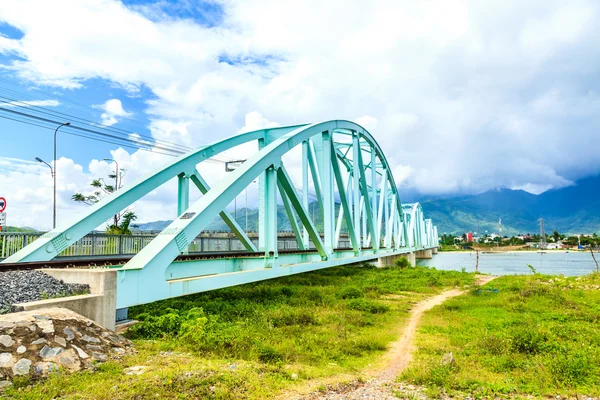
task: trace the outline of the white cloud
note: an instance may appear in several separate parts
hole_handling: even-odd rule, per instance
[[[102,104],[95,107],[105,111],[101,114],[102,124],[107,126],[111,126],[117,123],[123,118],[127,118],[132,116],[132,114],[124,110],[122,103],[119,99],[111,99]]]
[[[477,192],[501,185],[531,189],[563,186],[578,178],[600,170],[600,148],[596,145],[600,123],[597,71],[600,63],[594,52],[600,44],[599,3],[592,1],[494,1],[420,2],[376,1],[370,3],[310,0],[294,3],[265,0],[224,2],[223,24],[211,28],[175,18],[148,18],[148,9],[141,13],[113,0],[66,0],[51,2],[24,1],[0,3],[0,18],[24,32],[22,40],[0,38],[0,52],[20,57],[5,66],[32,82],[76,89],[92,78],[102,78],[133,92],[144,85],[156,95],[147,102],[153,137],[196,147],[239,132],[265,127],[337,119],[355,120],[366,127],[378,140],[404,188],[429,194]],[[129,116],[117,98],[114,110],[103,118],[108,125]],[[135,153],[130,162],[141,171],[151,157]],[[206,166],[212,177],[222,176],[222,165]],[[244,148],[229,153],[244,158]],[[68,18],[69,24],[54,23]]]
[[[0,106],[5,108],[20,107],[56,107],[60,106],[60,102],[56,100],[19,100],[21,101],[16,101],[0,102]]]

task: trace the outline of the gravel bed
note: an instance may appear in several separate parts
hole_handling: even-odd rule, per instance
[[[11,308],[13,304],[28,302],[59,297],[64,297],[76,294],[89,293],[89,285],[81,284],[68,284],[49,275],[40,271],[34,270],[28,270],[26,271],[16,271],[0,272],[0,314],[5,314],[11,312]]]

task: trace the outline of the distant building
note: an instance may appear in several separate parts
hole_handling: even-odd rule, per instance
[[[465,232],[466,242],[473,242],[473,233],[471,232],[467,232],[466,234]]]
[[[556,243],[548,243],[546,247],[546,249],[551,250],[560,249],[561,247],[562,246]]]

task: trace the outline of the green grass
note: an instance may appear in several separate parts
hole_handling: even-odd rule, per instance
[[[400,378],[414,383],[429,386],[429,394],[451,393],[468,393],[477,397],[514,395],[553,396],[600,395],[600,274],[576,278],[553,277],[537,274],[528,276],[505,276],[491,282],[481,291],[472,291],[468,294],[449,300],[425,315],[417,335],[418,350],[415,360]],[[457,363],[455,367],[441,365],[442,354],[452,351]],[[497,293],[486,289],[499,289]]]
[[[36,384],[8,390],[5,394],[8,398],[31,399],[73,398],[82,399],[179,398],[243,398],[258,399],[275,397],[280,391],[340,376],[357,376],[366,368],[375,364],[390,342],[396,339],[399,330],[415,302],[449,287],[469,285],[473,282],[473,274],[451,271],[440,271],[424,267],[379,269],[369,266],[345,266],[168,300],[130,309],[130,316],[143,321],[129,330],[139,354],[99,365],[98,371],[55,376]],[[123,374],[126,368],[135,365],[147,365],[148,371],[139,376]]]

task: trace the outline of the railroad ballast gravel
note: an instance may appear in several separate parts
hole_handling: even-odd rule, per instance
[[[27,270],[25,271],[14,271],[0,272],[0,314],[5,314],[11,312],[12,305],[15,304],[35,301],[52,298],[69,296],[74,294],[89,293],[89,285],[81,284],[69,284],[55,278],[43,272],[35,270]]]

